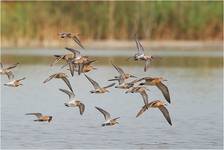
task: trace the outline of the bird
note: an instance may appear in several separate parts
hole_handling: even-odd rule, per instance
[[[117,122],[117,118],[118,119],[121,117],[114,118],[112,119],[109,113],[101,108],[97,107],[94,107],[103,114],[106,121],[102,124],[103,128],[105,126],[112,126],[116,124],[120,124]]]
[[[17,87],[23,85],[21,82],[21,81],[27,79],[24,77],[20,79],[17,79],[16,81],[16,79],[4,84],[6,86],[13,87]]]
[[[56,65],[59,61],[63,60],[68,61],[70,59],[74,58],[75,57],[73,53],[72,54],[58,55],[54,55],[55,59],[54,62],[52,62],[50,66]]]
[[[123,69],[112,63],[111,63],[116,70],[117,70],[120,75],[119,76],[115,76],[115,79],[119,79],[120,77],[121,75],[123,79],[133,78],[137,78],[137,77],[128,73],[125,73],[123,70]]]
[[[136,117],[138,117],[146,111],[147,109],[152,108],[158,108],[162,113],[165,118],[170,125],[172,126],[172,124],[170,116],[168,111],[166,107],[165,106],[166,104],[160,100],[157,100],[153,101],[149,103],[148,104],[143,106],[139,112],[137,113]]]
[[[134,58],[135,61],[141,60],[145,61],[144,70],[144,72],[146,72],[148,67],[149,63],[155,59],[155,58],[159,58],[160,57],[156,57],[151,55],[145,55],[144,53],[144,49],[143,47],[137,38],[137,36],[135,33],[135,40],[138,52],[135,54],[134,55],[134,56],[128,58],[128,59],[133,58]]]
[[[140,85],[147,85],[154,86],[158,87],[169,104],[170,103],[171,103],[169,91],[167,86],[162,83],[162,81],[168,81],[162,77],[154,77],[156,78],[150,77],[145,77],[143,78],[142,78],[136,81],[137,82],[144,80],[146,81],[139,84]]]
[[[65,73],[59,72],[61,73],[56,73],[52,75],[50,75],[47,79],[42,82],[45,83],[49,81],[54,78],[58,79],[62,79],[64,81],[71,91],[73,91],[72,87],[68,79],[66,78],[68,77]]]
[[[81,101],[73,99],[75,98],[75,94],[74,93],[64,89],[58,89],[61,91],[65,93],[69,96],[69,100],[71,100],[67,103],[64,103],[65,106],[70,107],[79,107],[80,115],[83,115],[85,108],[85,106]]]
[[[14,75],[12,71],[10,70],[16,67],[19,63],[13,64],[13,65],[6,68],[4,68],[2,63],[0,63],[0,68],[1,66],[0,70],[0,74],[3,75],[7,75],[8,79],[10,80],[14,78]]]
[[[24,115],[34,115],[38,118],[35,120],[34,121],[42,122],[47,121],[50,123],[51,122],[53,117],[52,116],[44,115],[40,114],[42,113],[27,113]]]
[[[145,105],[149,104],[148,103],[148,94],[146,92],[147,89],[148,91],[150,90],[145,87],[139,86],[136,87],[132,87],[128,89],[125,93],[139,93],[142,97]]]
[[[80,63],[76,66],[79,66],[75,68],[75,71],[79,73],[77,74],[80,75],[82,73],[86,73],[91,71],[92,70],[96,70],[96,68],[90,64],[94,62],[97,60],[88,60],[88,61],[81,63]]]
[[[95,89],[96,90],[91,90],[90,93],[103,93],[108,92],[110,91],[106,89],[115,85],[115,83],[113,83],[107,86],[103,87],[102,87],[95,81],[89,77],[85,74],[86,77],[91,83]]]
[[[117,79],[111,79],[107,81],[112,81],[117,80],[119,84],[120,85],[115,86],[115,88],[126,89],[128,89],[132,87],[133,85],[134,87],[134,83],[130,82],[125,82],[125,78],[124,80],[123,76],[119,76],[119,78]]]
[[[57,34],[61,37],[59,38],[69,38],[73,40],[83,49],[85,49],[81,42],[79,37],[79,33],[78,33],[74,35],[72,33],[66,32],[61,32]]]

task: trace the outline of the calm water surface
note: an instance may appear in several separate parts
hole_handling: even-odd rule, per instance
[[[32,64],[34,65],[21,65],[15,69],[16,79],[25,76],[24,86],[17,88],[11,88],[2,86],[2,84],[8,81],[6,76],[2,76],[1,81],[1,144],[2,148],[10,148],[14,149],[19,148],[23,149],[28,148],[54,149],[59,148],[67,149],[74,148],[124,148],[128,149],[133,148],[137,149],[168,148],[223,148],[223,115],[222,117],[223,105],[222,68],[190,67],[185,68],[179,67],[172,68],[158,67],[152,67],[148,72],[144,73],[142,66],[122,66],[124,70],[133,74],[139,77],[150,76],[164,76],[168,81],[164,84],[168,85],[170,91],[172,104],[167,106],[172,118],[173,126],[169,126],[158,109],[150,109],[138,118],[135,118],[136,114],[142,106],[143,102],[141,96],[137,94],[125,94],[123,90],[112,88],[110,93],[98,95],[90,94],[90,90],[93,88],[83,75],[79,76],[77,75],[69,78],[75,92],[76,98],[81,100],[87,106],[83,116],[80,116],[77,108],[68,108],[63,105],[68,100],[68,96],[58,90],[60,88],[67,88],[65,84],[60,80],[53,80],[45,84],[42,83],[49,75],[57,72],[62,71],[59,66],[51,67],[48,65]],[[110,66],[99,65],[97,70],[87,74],[104,86],[111,82],[106,80],[112,77],[118,73]],[[101,107],[110,112],[113,117],[121,117],[118,125],[111,127],[101,127],[101,124],[104,120],[103,116],[94,107],[96,106]],[[29,112],[39,112],[46,114],[53,115],[53,121],[50,123],[45,123],[33,122],[34,116],[23,115]],[[160,91],[154,87],[150,87],[149,100],[164,99]]]

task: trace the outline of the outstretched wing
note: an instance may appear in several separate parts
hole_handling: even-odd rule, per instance
[[[161,91],[163,95],[169,104],[170,102],[171,104],[170,98],[169,91],[166,85],[165,85],[161,82],[160,82],[157,84],[156,85]]]
[[[79,51],[72,48],[65,47],[65,49],[70,51],[71,52],[76,56],[74,57],[80,57],[81,55],[81,53]]]
[[[65,93],[69,96],[69,99],[71,99],[75,97],[75,94],[74,93],[64,89],[58,89],[61,91]]]
[[[19,63],[17,63],[13,65],[5,69],[7,69],[7,70],[15,68]]]
[[[146,72],[149,66],[150,61],[148,60],[146,60],[145,63],[144,68],[144,72]]]
[[[55,62],[52,62],[50,66],[52,66],[56,64],[61,60],[62,60],[64,56],[62,55],[53,55],[57,58],[53,61]]]
[[[124,76],[125,74],[123,70],[119,67],[118,66],[113,64],[114,63],[111,63],[121,76]]]
[[[148,95],[145,90],[142,90],[140,93],[143,99],[145,105],[149,104],[148,103]]]
[[[66,77],[62,77],[64,78],[61,78],[66,84],[73,93],[74,93],[74,92],[71,85],[69,81]]]
[[[135,40],[138,51],[138,53],[139,55],[144,54],[144,48],[143,47],[137,38],[137,35],[135,35]]]
[[[148,105],[144,105],[137,114],[136,117],[138,117],[142,114],[148,109]]]
[[[104,88],[108,88],[114,86],[116,84],[114,83],[113,83],[109,85],[104,87]]]
[[[56,74],[52,74],[54,75],[50,75],[47,79],[42,82],[45,83],[49,81],[55,77],[56,76],[58,75]]]
[[[80,103],[78,107],[79,107],[80,115],[82,115],[83,114],[85,109],[85,105],[82,103]]]
[[[89,77],[85,74],[86,77],[91,83],[94,87],[96,89],[97,89],[101,88],[99,84],[95,81]]]
[[[7,76],[9,80],[13,79],[14,77],[14,75],[12,71],[10,71],[6,73]]]
[[[172,126],[172,124],[168,110],[165,108],[167,107],[161,106],[160,105],[159,109],[162,113],[165,118],[170,125]]]
[[[17,82],[27,79],[25,77],[22,78],[15,81],[19,81]]]
[[[81,48],[85,49],[80,40],[78,36],[73,36],[72,38]]]
[[[111,118],[110,114],[101,108],[97,107],[94,107],[101,112],[103,114],[106,121],[111,119]]]
[[[39,118],[43,115],[40,113],[27,113],[24,115],[34,115],[38,118]]]

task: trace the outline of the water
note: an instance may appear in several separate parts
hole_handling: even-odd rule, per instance
[[[76,148],[124,148],[128,149],[132,148],[136,149],[169,148],[173,149],[176,148],[223,148],[223,118],[222,114],[223,110],[223,92],[222,67],[166,67],[162,66],[158,67],[153,67],[146,73],[143,72],[143,66],[121,66],[124,70],[133,74],[139,77],[150,76],[163,76],[168,80],[165,84],[169,87],[172,104],[167,106],[172,118],[173,126],[169,126],[159,110],[155,109],[149,110],[138,118],[135,118],[136,114],[142,106],[143,102],[141,96],[137,94],[125,94],[123,90],[111,88],[110,93],[96,95],[89,92],[93,87],[82,74],[81,76],[76,75],[69,78],[75,92],[76,98],[82,101],[86,105],[86,109],[83,116],[80,116],[77,108],[68,108],[63,105],[68,100],[68,96],[58,90],[60,88],[67,88],[65,84],[60,80],[55,79],[45,84],[42,83],[49,75],[57,72],[62,71],[59,66],[51,67],[47,64],[21,64],[15,71],[16,79],[25,76],[24,86],[16,88],[12,88],[1,86],[1,147],[13,149],[19,148],[23,149],[27,148],[52,149],[61,148],[65,149]],[[108,85],[110,82],[106,80],[118,74],[111,66],[101,64],[96,66],[98,69],[87,74],[102,85]],[[118,125],[111,127],[101,127],[101,124],[104,120],[103,115],[94,108],[96,106],[101,107],[111,113],[112,117],[121,117]],[[39,112],[53,116],[53,121],[50,123],[46,123],[33,122],[34,116],[23,115],[29,112]],[[160,91],[155,87],[150,87],[149,100],[164,99]],[[8,81],[6,76],[2,76],[1,81],[2,84]]]

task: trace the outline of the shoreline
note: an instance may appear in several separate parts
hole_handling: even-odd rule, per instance
[[[182,41],[184,40],[178,41],[150,41],[140,40],[141,43],[146,50],[150,49],[151,50],[223,50],[223,41]],[[61,39],[52,41],[47,41],[47,40],[42,42],[36,41],[29,41],[31,42],[23,41],[19,41],[15,44],[16,43],[12,44],[11,42],[7,42],[2,39],[1,44],[1,49],[28,48],[63,48],[67,46],[68,47],[74,47],[74,42],[70,40],[65,40]],[[87,41],[82,41],[82,42],[86,49],[91,49],[98,50],[96,49],[105,50],[111,49],[116,50],[123,50],[136,49],[136,45],[134,40],[132,41],[107,40],[85,40]],[[80,49],[76,44],[75,43],[75,48]]]

